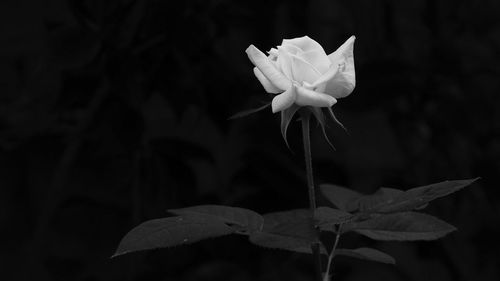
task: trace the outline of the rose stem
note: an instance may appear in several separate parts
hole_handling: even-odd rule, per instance
[[[310,131],[309,126],[310,116],[310,112],[306,110],[301,111],[302,127],[303,142],[304,146],[304,151],[306,167],[307,180],[309,195],[309,203],[311,212],[314,218],[316,207],[316,203],[314,183],[313,178],[312,161],[310,139]],[[312,252],[315,265],[316,277],[317,280],[322,280],[322,273],[321,258],[319,238],[319,231],[316,227],[313,222],[311,226],[316,234],[315,241],[311,245]]]
[[[341,235],[342,225],[343,224],[340,224],[337,229],[334,245],[330,254],[328,258],[327,266],[324,277],[323,281],[330,281],[329,275],[330,269],[331,268],[333,268],[333,259],[335,255],[335,251],[338,245],[340,236]]]

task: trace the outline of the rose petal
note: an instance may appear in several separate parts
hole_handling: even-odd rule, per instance
[[[352,36],[344,42],[338,49],[329,55],[328,56],[332,64],[337,63],[337,65],[341,61],[347,59],[348,57],[352,57],[353,59],[353,51],[355,39],[355,36]]]
[[[330,60],[326,54],[323,50],[319,51],[315,50],[314,51],[310,51],[301,53],[299,56],[303,58],[312,65],[321,73],[325,73],[329,68],[331,64]]]
[[[342,98],[347,96],[352,93],[355,87],[355,77],[354,70],[350,71],[339,71],[332,80],[330,80],[326,83],[325,92],[332,96],[336,98]]]
[[[342,98],[347,96],[354,90],[356,82],[355,79],[355,71],[353,51],[355,36],[351,36],[344,44],[339,47],[336,51],[329,55],[329,58],[333,66],[334,65],[338,65],[339,69],[333,78],[326,83],[325,92],[337,98]]]
[[[296,87],[292,85],[289,89],[281,94],[278,95],[273,98],[271,106],[272,106],[272,112],[274,113],[282,111],[288,108],[294,104],[296,97]]]
[[[254,46],[250,45],[246,50],[247,55],[251,61],[263,74],[269,81],[279,89],[286,90],[290,88],[292,83],[279,71],[276,68],[264,53],[263,53]]]
[[[321,75],[321,73],[312,65],[303,59],[299,57],[294,55],[289,55],[291,56],[292,64],[292,71],[294,80],[298,82],[303,82],[314,83]]]
[[[272,48],[267,52],[269,55],[268,57],[271,59],[273,59],[277,57],[278,55],[278,50],[276,48]]]
[[[337,101],[335,98],[329,95],[311,90],[307,89],[303,87],[297,87],[297,94],[296,98],[295,103],[300,106],[326,107],[330,107],[334,105]]]
[[[292,67],[292,59],[287,51],[280,47],[278,47],[278,55],[277,64],[279,69],[289,80],[293,80]]]
[[[302,51],[306,52],[314,50],[320,50],[324,51],[321,45],[314,40],[308,37],[308,36],[304,36],[302,37],[290,39],[285,39],[282,41],[282,45],[293,45],[300,48]]]
[[[286,45],[278,46],[278,50],[279,48],[283,49],[290,54],[294,54],[295,55],[301,53],[303,53],[302,49],[294,45],[288,44],[284,44]]]
[[[323,93],[326,88],[327,83],[334,78],[337,73],[339,69],[339,66],[337,65],[332,64],[326,73],[325,73],[318,78],[311,86],[311,88],[316,88],[316,90]]]
[[[254,67],[253,70],[256,77],[262,85],[267,93],[274,93],[274,94],[283,92],[284,91],[280,89],[273,85],[260,70],[256,67]]]

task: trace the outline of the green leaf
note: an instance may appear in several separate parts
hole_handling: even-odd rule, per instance
[[[192,214],[197,214],[210,216],[235,228],[238,233],[242,234],[246,234],[262,230],[264,222],[264,220],[262,216],[254,211],[242,208],[216,205],[202,205],[198,206],[194,206],[185,208],[168,210],[170,212],[179,215],[184,215],[188,216]]]
[[[410,189],[398,195],[395,195],[392,201],[383,203],[378,206],[374,206],[374,210],[381,213],[408,211],[415,209],[420,209],[429,202],[438,198],[451,194],[471,184],[480,178],[474,178],[476,179],[459,180],[445,181],[433,184]]]
[[[348,223],[344,225],[343,232],[354,231],[376,240],[391,240],[402,241],[431,240],[438,239],[455,230],[455,227],[447,223],[432,216],[425,214],[413,212],[400,212],[402,213],[384,214],[372,214],[370,219],[364,221]]]
[[[296,209],[294,210],[285,211],[279,212],[269,213],[264,215],[264,224],[263,231],[265,232],[277,234],[285,236],[302,238],[311,241],[315,238],[315,232],[312,227],[313,223],[312,216],[310,210],[304,209]]]
[[[358,198],[348,203],[348,209],[359,212],[364,212],[369,213],[374,212],[378,212],[381,206],[388,205],[394,202],[397,197],[405,193],[404,191],[396,189],[390,188],[386,188],[382,187],[373,194],[369,195],[365,195]]]
[[[311,240],[301,238],[281,235],[272,233],[262,232],[255,232],[250,235],[249,239],[253,244],[267,248],[287,250],[296,252],[301,253],[312,254],[311,244]],[[322,254],[327,254],[325,247],[320,243],[320,250]]]
[[[364,195],[360,193],[347,188],[331,184],[320,184],[320,189],[325,197],[327,199],[338,208],[341,210],[349,212],[354,211],[347,205],[351,202],[363,196]]]
[[[337,249],[335,252],[336,255],[342,255],[351,257],[361,259],[372,261],[385,263],[390,264],[395,264],[395,259],[389,255],[376,249],[370,248],[358,248],[356,249]]]
[[[235,114],[228,118],[229,120],[239,118],[244,117],[262,110],[266,108],[272,104],[269,102],[260,107],[252,109],[241,111]]]
[[[316,209],[315,216],[315,220],[317,224],[321,227],[329,227],[338,224],[345,223],[351,220],[354,216],[351,214],[347,212],[327,207],[320,207]]]
[[[188,216],[180,216],[149,220],[141,224],[130,231],[125,236],[121,241],[113,257],[131,252],[168,247],[196,242],[203,239],[232,234],[235,230],[219,220],[211,216],[191,214]]]
[[[315,232],[313,228],[313,223],[311,211],[306,209],[297,209],[288,211],[269,213],[264,215],[264,226],[261,232],[255,232],[250,235],[250,241],[257,245],[269,248],[281,249],[303,253],[311,253],[311,245],[315,240]],[[322,244],[320,249],[325,254],[327,253]]]
[[[311,241],[315,238],[315,233],[312,227],[313,223],[312,216],[310,210],[304,209],[297,209],[293,210],[279,212],[269,213],[264,215],[264,224],[263,231],[265,232],[277,234],[285,236],[296,237],[306,239]]]
[[[343,187],[332,185],[321,185],[321,189],[326,198],[340,209],[350,212],[379,213],[391,213],[417,210],[425,208],[429,202],[438,198],[448,195],[461,189],[471,184],[479,178],[474,179],[445,181],[433,184],[410,189],[406,191],[390,188],[382,187],[374,193],[369,195],[363,195]]]

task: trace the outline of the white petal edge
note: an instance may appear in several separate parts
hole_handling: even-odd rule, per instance
[[[351,36],[346,42],[339,47],[336,51],[329,55],[329,58],[333,65],[338,65],[339,69],[335,76],[326,83],[325,92],[337,98],[342,98],[347,96],[352,93],[354,89],[356,84],[354,59],[353,50],[354,46],[355,36]]]
[[[355,80],[355,76],[354,71],[350,72],[341,72],[339,71],[332,80],[330,80],[326,83],[325,92],[332,96],[336,98],[344,98],[352,93],[356,85]]]
[[[266,55],[259,50],[253,45],[250,45],[246,50],[247,55],[251,61],[262,73],[273,85],[282,90],[286,90],[290,88],[292,84],[290,80],[288,80],[280,71],[279,72]]]
[[[319,43],[307,36],[302,36],[304,37],[300,37],[291,39],[283,39],[282,44],[283,45],[292,45],[298,47],[303,51],[305,52],[313,50],[320,50],[324,52],[323,48]]]
[[[329,55],[328,56],[329,59],[332,64],[337,64],[341,63],[341,61],[346,59],[349,57],[353,57],[353,52],[354,44],[356,37],[353,35],[344,42],[337,50],[333,52]]]
[[[285,45],[278,46],[278,49],[283,49],[287,52],[294,55],[303,53],[302,49],[294,45],[289,44],[285,44]]]
[[[271,60],[272,59],[278,56],[278,50],[276,48],[271,48],[267,53],[270,55],[268,56]]]
[[[296,87],[292,85],[288,90],[274,97],[271,104],[272,108],[272,112],[274,113],[282,111],[290,107],[294,104],[297,95],[296,91]]]
[[[337,101],[335,98],[329,95],[311,90],[307,89],[303,87],[297,87],[297,96],[295,102],[297,105],[302,106],[325,107],[330,107],[334,105]]]
[[[267,93],[272,93],[274,94],[283,92],[284,91],[280,89],[273,85],[265,76],[257,67],[254,67],[253,70],[256,77],[262,85]]]

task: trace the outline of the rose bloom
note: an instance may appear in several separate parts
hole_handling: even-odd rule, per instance
[[[353,50],[355,36],[352,36],[333,53],[327,55],[321,45],[307,36],[291,39],[284,39],[281,45],[268,51],[268,56],[251,44],[246,51],[249,58],[254,65],[254,74],[268,93],[276,94],[271,103],[273,113],[283,111],[295,104],[299,106],[330,107],[336,103],[338,98],[343,98],[350,94],[355,86],[355,74]]]

